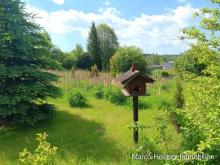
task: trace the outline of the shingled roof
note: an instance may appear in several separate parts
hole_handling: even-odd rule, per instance
[[[117,78],[117,82],[118,80],[121,84],[125,84],[134,78],[138,76],[142,76],[144,79],[146,84],[147,83],[153,83],[155,80],[149,77],[142,74],[137,70],[131,71],[133,70],[130,70],[126,72],[121,75]]]

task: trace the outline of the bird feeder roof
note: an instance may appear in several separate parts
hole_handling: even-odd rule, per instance
[[[133,70],[130,70],[126,72],[121,75],[117,78],[117,81],[124,85],[128,83],[134,79],[136,77],[141,76],[143,79],[145,83],[153,83],[155,80],[149,77],[142,74],[137,70],[131,71]]]

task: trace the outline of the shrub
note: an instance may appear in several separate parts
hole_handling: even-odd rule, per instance
[[[75,68],[76,63],[76,59],[73,55],[69,54],[66,54],[63,59],[62,63],[62,67],[65,68],[69,70],[73,68],[74,66]]]
[[[90,77],[98,77],[99,73],[98,69],[96,64],[91,67]]]
[[[120,89],[121,88],[113,87],[108,87],[105,91],[105,98],[108,100],[112,103],[120,105],[125,104],[125,103],[127,100],[126,98],[122,93]]]
[[[169,70],[166,71],[162,70],[155,70],[153,71],[152,72],[153,76],[159,78],[166,78],[173,77],[174,76],[174,72],[171,70],[167,71]]]
[[[167,133],[169,132],[169,128],[167,123],[169,123],[168,112],[167,112],[164,114],[161,113],[155,117],[155,126],[157,130],[158,134],[159,133],[156,138],[155,141],[158,144],[160,144],[160,146],[164,146],[166,150],[166,151],[168,154],[171,150],[172,152],[172,148],[173,142],[172,144],[173,138],[172,134]]]
[[[178,77],[176,80],[176,87],[174,95],[174,106],[177,108],[183,108],[184,104],[184,97],[183,92],[182,94],[183,89],[181,81],[182,80]]]
[[[126,155],[126,163],[124,164],[133,164],[131,165],[136,164],[134,165],[141,164],[153,164],[154,160],[149,159],[145,159],[142,163],[142,161],[138,161],[134,160],[135,154],[143,154],[143,153],[150,156],[151,155],[154,153],[158,153],[158,152],[154,145],[153,146],[153,142],[148,138],[147,138],[143,135],[142,135],[140,140],[139,140],[138,144],[133,146],[127,150]],[[157,163],[159,161],[158,159]],[[138,162],[140,163],[135,163]]]
[[[186,105],[182,111],[179,111],[183,117],[181,124],[184,138],[184,148],[191,154],[197,154],[214,155],[214,159],[204,160],[206,165],[219,164],[220,160],[220,138],[219,134],[220,126],[219,122],[220,110],[220,106],[219,102],[220,98],[220,84],[218,78],[203,77],[199,77],[194,80],[196,84],[190,87],[191,91]],[[202,164],[197,160],[190,160],[190,164]]]
[[[152,104],[149,102],[145,101],[141,99],[139,101],[139,109],[147,109],[152,107]]]
[[[69,97],[69,104],[73,107],[85,107],[87,105],[87,101],[85,97],[84,97],[80,91],[75,91],[71,93]]]
[[[170,76],[168,72],[164,71],[162,71],[161,74],[162,77],[165,78],[169,77]]]
[[[161,86],[161,90],[163,90],[168,92],[170,90],[170,86],[167,84],[162,84]]]
[[[158,105],[158,109],[161,110],[161,109],[168,110],[171,106],[171,105],[168,101],[162,100],[161,100]]]
[[[19,155],[18,164],[23,165],[45,165],[54,164],[54,161],[55,157],[54,157],[56,153],[57,147],[53,146],[51,146],[51,144],[46,141],[46,139],[48,135],[45,132],[43,133],[36,134],[37,136],[36,140],[40,143],[39,144],[37,148],[35,149],[33,153],[32,153],[25,148],[22,152],[19,153]]]
[[[104,87],[100,85],[101,86],[97,86],[92,89],[92,92],[95,97],[95,98],[100,99],[104,97]]]

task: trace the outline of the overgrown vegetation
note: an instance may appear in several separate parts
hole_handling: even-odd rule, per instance
[[[36,139],[38,142],[39,143],[37,147],[34,151],[33,153],[27,150],[27,148],[26,148],[21,152],[19,154],[18,164],[21,165],[50,165],[54,164],[55,160],[55,156],[57,148],[58,147],[52,146],[51,145],[51,144],[46,141],[46,139],[48,135],[44,132],[45,133],[39,133],[35,135],[37,135]]]
[[[49,34],[37,25],[34,21],[35,16],[26,12],[24,3],[19,0],[1,0],[0,5],[0,140],[0,163],[8,165],[16,163],[29,165],[65,164],[188,164],[217,165],[220,161],[220,75],[220,36],[219,29],[220,11],[218,7],[201,9],[194,14],[201,20],[199,27],[184,28],[182,39],[192,39],[193,41],[189,49],[179,56],[174,62],[175,70],[154,70],[151,75],[156,80],[155,84],[147,85],[148,97],[139,97],[139,122],[133,122],[128,128],[133,129],[139,129],[140,137],[138,145],[134,146],[132,140],[132,132],[125,127],[132,121],[132,97],[125,97],[121,91],[121,87],[112,84],[112,78],[110,74],[114,77],[130,69],[132,63],[136,63],[138,68],[142,74],[149,73],[147,66],[149,64],[157,65],[174,60],[176,56],[166,56],[162,57],[157,55],[145,56],[142,50],[133,46],[119,47],[118,39],[113,29],[105,24],[101,24],[96,27],[95,22],[91,25],[88,38],[87,50],[83,50],[83,47],[79,44],[70,52],[63,52],[56,46],[52,44]],[[132,160],[132,154],[165,154],[212,155],[215,159],[161,160]],[[47,133],[37,134],[38,145],[35,150],[35,143],[31,136],[37,132],[47,131],[50,136],[50,142],[58,146],[59,150],[46,141]],[[56,106],[57,110],[52,120],[46,120],[33,127],[29,127],[25,124],[33,125],[39,121],[51,117]],[[211,0],[213,6],[220,5],[220,0]],[[60,93],[60,87],[64,95],[59,99]],[[21,152],[25,145],[29,147]]]
[[[194,14],[201,19],[200,27],[187,28],[183,30],[184,35],[183,38],[194,39],[195,43],[177,62],[177,70],[186,74],[191,73],[191,81],[195,84],[190,88],[191,94],[182,113],[180,113],[181,118],[181,122],[185,144],[186,153],[191,154],[203,154],[214,155],[215,159],[195,160],[188,160],[187,163],[194,164],[217,164],[220,160],[220,152],[219,148],[220,142],[219,132],[220,128],[219,122],[220,110],[219,104],[220,96],[220,86],[219,75],[220,67],[219,44],[219,29],[215,27],[219,27],[220,12],[219,8],[204,8]],[[220,1],[215,0],[210,1],[214,4],[219,5]],[[210,17],[207,20],[207,14]]]

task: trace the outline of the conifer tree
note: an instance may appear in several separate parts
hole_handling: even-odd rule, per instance
[[[180,74],[176,79],[176,88],[174,92],[174,106],[177,108],[183,108],[184,104],[184,100],[183,89],[181,81],[182,81]]]
[[[55,97],[60,94],[59,89],[52,84],[52,82],[57,80],[57,76],[54,75],[45,71],[47,69],[55,67],[56,63],[52,60],[50,52],[52,45],[49,36],[39,25],[34,22],[34,15],[26,12],[25,9],[25,4],[19,0],[1,0],[0,3],[0,122],[3,124],[28,124],[33,125],[38,121],[49,117],[54,107],[46,102],[47,97]]]
[[[88,44],[87,46],[88,52],[91,57],[92,63],[93,65],[96,64],[99,70],[102,70],[101,57],[100,43],[97,32],[96,27],[94,22],[93,22],[91,27],[90,30],[88,40]]]

